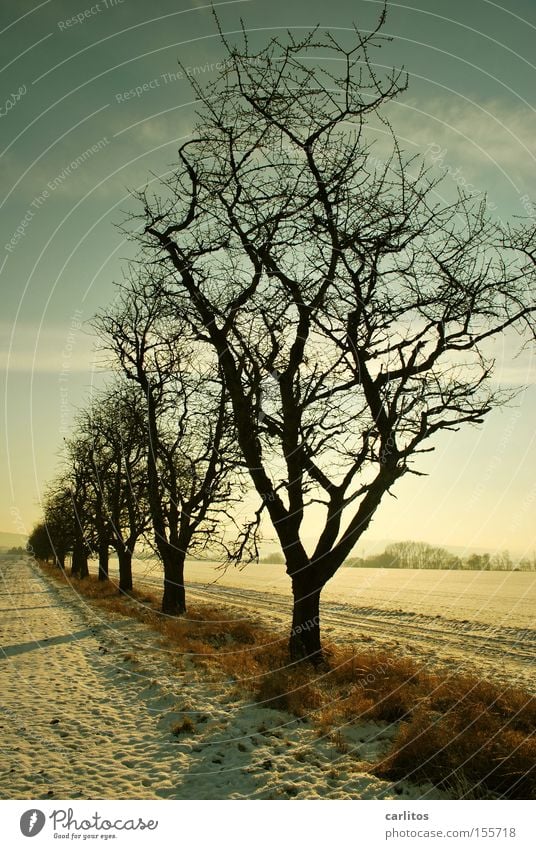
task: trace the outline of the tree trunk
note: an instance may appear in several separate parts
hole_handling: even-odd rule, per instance
[[[81,579],[85,578],[89,575],[88,562],[88,551],[82,539],[76,539],[73,546],[71,565],[71,576]]]
[[[99,559],[98,578],[99,581],[105,581],[109,579],[109,546],[107,541],[99,543],[98,555]]]
[[[292,662],[307,661],[315,665],[321,664],[323,657],[320,636],[320,595],[322,587],[317,586],[316,580],[310,580],[311,576],[310,569],[306,569],[292,579],[293,601],[293,613],[292,626],[289,643],[289,654]]]
[[[88,559],[88,553],[86,547],[82,546],[80,555],[80,559],[79,578],[83,579],[89,576]]]
[[[80,552],[78,556],[79,561],[78,576],[80,579],[85,578],[89,575],[88,558],[88,553],[87,549],[82,542],[80,545]]]
[[[74,550],[71,553],[70,576],[75,577],[78,573],[79,568],[79,564],[76,556]]]
[[[182,551],[176,549],[172,546],[168,545],[166,551],[161,551],[164,569],[164,591],[162,599],[162,613],[173,616],[184,614],[186,610],[184,579],[184,555]]]
[[[132,574],[132,552],[125,547],[120,547],[118,551],[119,569],[119,588],[120,592],[129,592],[133,589]]]
[[[150,449],[148,455],[148,498],[155,540],[164,567],[164,589],[161,607],[162,613],[172,616],[184,614],[186,610],[184,579],[184,561],[187,545],[174,544],[173,540],[177,538],[178,513],[176,505],[169,521],[170,528],[167,525],[162,504],[160,484],[157,465],[157,453],[160,447],[155,400],[148,382],[144,382],[143,388],[146,393],[148,408],[148,420],[150,440]],[[176,484],[171,493],[176,496]],[[175,502],[172,496],[172,507]],[[171,466],[172,478],[173,482],[173,470]]]

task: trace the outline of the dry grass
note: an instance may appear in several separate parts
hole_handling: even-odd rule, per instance
[[[184,734],[192,734],[196,728],[194,723],[190,717],[184,717],[182,721],[174,725],[172,729],[172,734],[177,737]]]
[[[510,798],[536,798],[536,739],[484,712],[473,715],[462,712],[451,712],[445,716],[421,707],[402,727],[389,754],[376,768],[377,775],[396,780],[425,778],[436,784],[453,787],[462,773],[471,794],[476,788],[485,789],[493,794]]]
[[[138,619],[161,634],[167,647],[173,646],[175,662],[184,664],[186,658],[204,671],[233,681],[239,693],[248,693],[261,705],[284,710],[313,722],[321,736],[331,739],[339,752],[347,751],[344,728],[366,721],[387,722],[397,729],[382,760],[370,765],[370,770],[385,779],[423,781],[450,788],[457,796],[483,798],[495,795],[517,798],[536,798],[536,699],[520,688],[506,688],[468,676],[430,673],[410,659],[370,650],[356,652],[339,646],[326,646],[329,663],[322,669],[288,663],[286,638],[253,621],[238,617],[221,606],[195,605],[184,618],[169,618],[159,613],[160,596],[146,591],[120,595],[112,582],[99,582],[93,576],[74,583],[80,595],[113,612]],[[50,565],[41,567],[57,581],[71,580]],[[182,724],[176,734],[192,732]]]
[[[536,792],[536,699],[518,688],[501,689],[496,685],[463,677],[442,680],[437,676],[430,676],[427,683],[427,695],[401,726],[391,750],[381,764],[376,767],[377,774],[393,779],[410,778],[424,776],[435,784],[456,785],[461,775],[468,786],[468,796],[484,788],[496,795],[514,798],[536,798]]]
[[[91,575],[82,580],[72,578],[51,565],[41,563],[41,568],[53,579],[62,583],[69,582],[81,597],[89,599],[108,611],[141,621],[162,635],[164,641],[178,650],[174,656],[177,662],[186,657],[198,665],[226,672],[235,682],[257,676],[272,663],[272,655],[262,653],[263,648],[276,646],[277,659],[285,657],[283,647],[286,641],[254,622],[237,616],[218,606],[207,604],[191,605],[185,617],[169,617],[160,613],[161,594],[147,589],[121,592],[113,581],[98,581],[96,576]]]

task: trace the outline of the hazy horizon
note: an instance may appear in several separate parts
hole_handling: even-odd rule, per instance
[[[447,545],[440,540],[424,539],[411,539],[412,542],[422,543],[446,550],[453,554],[463,557],[473,554],[483,554],[488,553],[492,555],[501,553],[506,550],[515,560],[536,554],[536,550],[514,549],[494,549],[490,547],[471,547],[464,545]],[[349,561],[356,557],[366,557],[383,552],[386,546],[395,543],[408,541],[408,538],[376,538],[365,533],[348,559]],[[0,548],[15,547],[26,542],[28,536],[0,530]],[[268,540],[261,543],[259,547],[261,560],[273,554],[281,552],[277,542]],[[213,562],[220,562],[208,555],[204,556],[193,553],[185,559]],[[139,543],[135,557],[149,552],[150,548]],[[314,540],[306,537],[304,541],[305,548],[312,548]],[[94,557],[98,557],[96,551]],[[155,558],[158,556],[153,552]]]

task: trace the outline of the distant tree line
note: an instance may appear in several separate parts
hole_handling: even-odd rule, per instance
[[[422,542],[404,541],[389,544],[383,552],[365,557],[355,557],[347,560],[345,566],[360,568],[387,568],[467,570],[480,571],[536,571],[536,555],[513,561],[507,551],[493,554],[486,553],[480,554],[475,553],[462,557],[453,554],[444,548],[433,546]]]
[[[0,549],[0,554],[6,557],[13,557],[22,556],[26,554],[26,549],[21,546],[14,546],[10,548]]]

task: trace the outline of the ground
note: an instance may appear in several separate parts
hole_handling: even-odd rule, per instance
[[[2,612],[0,670],[1,798],[75,798],[278,799],[292,798],[383,799],[443,798],[431,785],[394,784],[380,780],[366,772],[366,762],[382,754],[391,731],[386,724],[365,723],[344,730],[344,747],[319,737],[310,724],[288,714],[247,702],[232,683],[207,677],[184,657],[181,670],[171,659],[159,635],[140,622],[96,610],[67,585],[56,585],[29,558],[0,564]]]
[[[321,625],[324,638],[340,643],[383,649],[397,656],[406,654],[419,662],[422,668],[434,669],[440,666],[454,673],[464,673],[507,686],[518,685],[533,693],[535,688],[534,665],[536,646],[534,615],[536,600],[536,575],[532,573],[510,572],[469,572],[461,570],[357,569],[342,567],[322,593]],[[189,561],[187,565],[188,596],[190,600],[209,602],[224,600],[230,608],[278,625],[285,634],[291,615],[290,583],[282,566],[252,564],[244,569],[229,568],[224,574],[215,570],[214,564]],[[136,583],[143,581],[159,591],[161,584],[160,564],[135,560]]]

